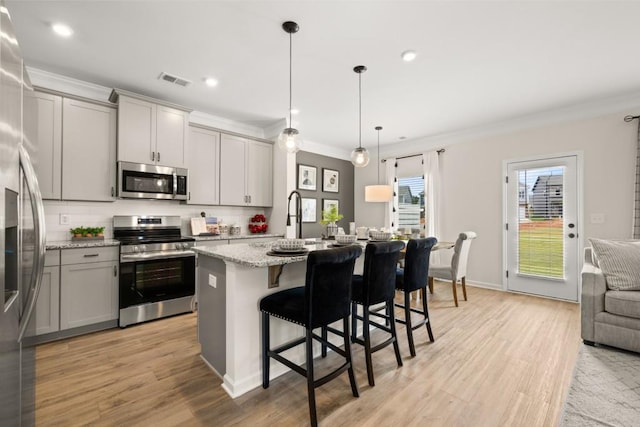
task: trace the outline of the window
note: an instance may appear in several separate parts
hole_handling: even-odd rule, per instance
[[[411,177],[398,178],[398,197],[399,219],[398,230],[404,234],[413,233],[417,233],[424,234],[425,214],[425,191],[424,180],[422,176],[413,176]]]

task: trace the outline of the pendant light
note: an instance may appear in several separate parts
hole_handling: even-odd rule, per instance
[[[290,153],[297,153],[302,147],[303,143],[298,130],[292,127],[292,34],[298,32],[299,28],[298,24],[292,21],[287,21],[282,24],[282,27],[285,32],[289,34],[290,41],[289,64],[289,127],[285,128],[280,134],[278,138],[278,145],[283,150]]]
[[[380,184],[380,153],[379,155],[380,147],[380,132],[383,128],[380,126],[376,126],[375,129],[378,134],[377,154],[378,172],[378,176],[377,185],[369,185],[365,187],[365,202],[390,202],[393,198],[393,191],[391,185],[386,185]]]
[[[365,167],[369,164],[370,158],[369,153],[367,149],[362,147],[361,140],[361,123],[362,119],[361,108],[361,74],[367,70],[366,66],[360,65],[353,68],[353,70],[358,74],[359,84],[359,146],[353,150],[350,157],[352,164],[356,167]]]

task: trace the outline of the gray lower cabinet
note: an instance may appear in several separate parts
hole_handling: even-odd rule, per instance
[[[45,260],[45,265],[40,290],[36,304],[34,316],[32,321],[35,321],[35,334],[40,335],[59,331],[60,327],[59,316],[60,275],[60,250],[46,251]]]
[[[60,283],[60,330],[68,329],[118,319],[118,247],[100,247],[98,248],[66,249],[61,252]]]

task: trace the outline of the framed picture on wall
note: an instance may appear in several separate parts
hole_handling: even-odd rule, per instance
[[[313,166],[298,164],[298,189],[314,191],[317,189],[317,168]]]
[[[316,222],[316,210],[317,200],[314,198],[301,198],[302,212],[302,222]]]
[[[323,199],[323,205],[322,210],[324,211],[328,211],[334,206],[336,207],[338,214],[339,212],[339,200],[335,199]]]
[[[335,193],[339,192],[339,171],[330,169],[323,169],[323,187],[322,191],[327,192],[335,192]]]

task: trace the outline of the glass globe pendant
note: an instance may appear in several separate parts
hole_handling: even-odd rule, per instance
[[[361,108],[362,103],[361,100],[361,74],[367,70],[366,66],[361,65],[354,67],[353,71],[357,73],[359,77],[359,146],[353,150],[350,157],[351,159],[351,163],[356,167],[364,167],[368,165],[370,160],[370,156],[368,150],[362,147],[361,140],[361,121],[362,117]]]
[[[370,161],[369,153],[367,149],[362,147],[356,147],[351,153],[350,157],[352,164],[356,167],[364,167],[368,165]]]
[[[278,146],[284,151],[291,153],[296,153],[302,148],[303,142],[299,135],[299,131],[294,128],[285,128],[280,134],[278,138]]]
[[[303,142],[298,130],[292,127],[292,45],[292,34],[298,32],[299,28],[298,24],[292,21],[287,21],[282,24],[282,27],[285,32],[289,34],[290,38],[289,67],[289,127],[283,129],[278,138],[278,146],[284,151],[291,153],[296,153],[302,148]]]

